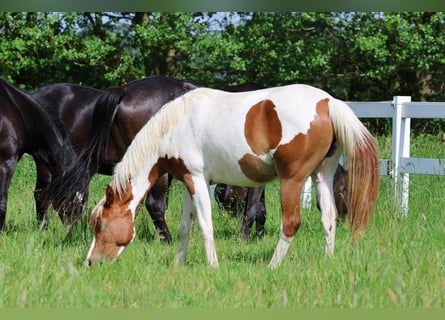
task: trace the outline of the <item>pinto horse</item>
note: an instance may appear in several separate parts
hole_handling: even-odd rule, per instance
[[[51,175],[45,163],[36,159],[37,171],[37,181],[35,194],[38,216],[45,216],[51,201],[58,212],[73,224],[82,215],[82,207],[88,197],[88,185],[93,175],[97,173],[111,175],[114,166],[122,157],[131,141],[142,126],[167,102],[196,87],[187,82],[160,76],[153,76],[131,82],[121,87],[114,87],[105,91],[89,87],[66,83],[53,84],[41,88],[32,94],[33,98],[41,104],[59,126],[69,131],[72,142],[78,155],[78,160],[69,167],[59,179],[54,179],[50,187]],[[162,239],[170,243],[171,237],[164,217],[169,180],[166,174],[154,187],[146,198],[146,207]],[[46,191],[42,197],[42,190]]]
[[[276,267],[281,263],[301,223],[300,210],[300,194],[306,179],[311,176],[315,184],[321,212],[321,219],[325,237],[325,250],[327,255],[333,255],[336,227],[336,211],[333,192],[333,177],[340,157],[343,152],[348,159],[348,210],[347,221],[356,240],[363,234],[374,209],[379,183],[378,156],[376,142],[370,133],[345,103],[314,87],[298,84],[241,93],[230,93],[213,89],[202,88],[193,90],[165,105],[137,134],[120,163],[116,165],[112,181],[105,189],[105,195],[91,212],[90,221],[94,234],[93,240],[86,258],[86,264],[91,265],[104,260],[109,261],[116,259],[135,238],[134,220],[137,206],[146,192],[150,190],[157,179],[167,172],[184,184],[186,189],[182,216],[179,229],[180,239],[179,251],[174,260],[177,264],[186,262],[187,249],[193,219],[196,215],[202,232],[207,260],[211,266],[217,266],[218,262],[214,240],[208,184],[217,183],[245,186],[263,185],[277,177],[280,183],[282,217],[279,240],[269,266]]]
[[[75,159],[75,153],[70,142],[69,137],[64,131],[59,131],[57,127],[42,107],[27,94],[0,77],[0,233],[3,229],[6,217],[7,205],[7,198],[9,186],[17,163],[25,153],[30,154],[37,161],[44,164],[53,175],[61,175],[66,167],[72,163]],[[45,216],[39,215],[37,217],[40,224],[46,225]]]

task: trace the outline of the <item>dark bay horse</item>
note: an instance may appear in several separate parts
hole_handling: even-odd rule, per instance
[[[25,153],[30,154],[38,163],[43,163],[51,174],[59,177],[69,165],[76,160],[76,155],[71,145],[69,137],[64,131],[60,131],[43,108],[26,93],[9,83],[0,77],[0,231],[2,231],[4,226],[6,215],[8,189],[17,163]],[[46,215],[37,215],[38,220],[41,225],[46,223]]]
[[[48,191],[47,188],[52,178],[45,163],[36,159],[38,176],[35,196],[39,215],[45,215],[51,201],[55,208],[72,223],[80,217],[83,205],[87,200],[89,183],[93,175],[97,173],[111,175],[115,164],[119,162],[131,141],[139,130],[160,108],[165,103],[196,87],[192,84],[178,80],[159,76],[152,76],[104,91],[89,87],[66,83],[54,84],[41,88],[32,94],[33,98],[41,104],[51,116],[54,122],[69,131],[74,147],[80,158],[65,173],[60,179],[53,179],[53,185]],[[166,174],[156,185],[146,197],[146,206],[161,237],[167,242],[171,242],[171,236],[164,218],[169,184],[168,177]],[[68,199],[70,205],[62,204],[62,199]],[[66,186],[71,192],[61,192]],[[45,190],[45,196],[41,196],[41,190]]]
[[[195,89],[168,103],[138,132],[121,161],[116,165],[112,181],[105,189],[104,196],[92,211],[90,221],[94,235],[86,260],[88,266],[101,261],[114,261],[135,238],[134,221],[137,207],[145,194],[163,174],[169,173],[184,184],[185,188],[183,212],[179,229],[180,239],[179,251],[175,258],[174,263],[185,263],[193,218],[197,217],[203,238],[207,260],[210,266],[218,266],[218,261],[214,241],[209,184],[220,183],[243,186],[254,186],[263,185],[277,177],[280,183],[281,213],[280,237],[269,266],[273,268],[279,265],[286,255],[292,241],[301,224],[300,205],[300,194],[306,180],[310,175],[314,182],[321,211],[321,219],[325,241],[325,253],[333,256],[337,218],[333,189],[333,178],[341,156],[345,155],[348,160],[347,221],[355,240],[363,234],[373,213],[378,191],[379,179],[378,153],[375,139],[346,103],[315,87],[296,84],[242,93],[230,93],[220,90],[201,88]]]
[[[92,88],[65,83],[46,86],[35,92],[32,96],[47,110],[54,120],[65,125],[71,134],[73,144],[79,153],[79,161],[65,172],[62,180],[53,181],[53,186],[46,197],[40,197],[40,190],[50,183],[51,178],[44,164],[37,164],[38,172],[36,199],[39,214],[45,213],[52,198],[54,207],[65,216],[70,216],[73,222],[80,217],[82,205],[86,200],[89,181],[95,173],[111,175],[114,165],[120,160],[136,133],[165,103],[196,87],[190,83],[161,76],[152,76],[140,80],[134,81],[120,87],[114,87],[104,91]],[[169,243],[172,239],[165,217],[168,193],[172,176],[165,175],[158,181],[146,198],[146,207],[161,239]],[[253,221],[257,220],[257,233],[262,236],[265,222],[264,187],[249,188],[248,195],[245,199],[245,218],[241,230],[241,235],[249,236]],[[246,83],[241,85],[225,87],[224,90],[236,92],[260,89],[264,87],[254,83]],[[61,194],[57,190],[64,190],[68,188],[72,191]],[[80,191],[82,195],[80,203],[76,194]]]

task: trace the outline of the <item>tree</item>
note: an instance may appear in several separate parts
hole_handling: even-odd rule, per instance
[[[104,86],[103,75],[110,68],[114,68],[109,63],[113,61],[114,46],[106,39],[101,38],[110,26],[100,25],[100,15],[94,15],[96,26],[82,14],[72,13],[59,14],[51,13],[0,13],[0,74],[8,80],[20,84],[25,90],[33,90],[48,83],[57,82],[71,82],[100,87]]]
[[[352,12],[347,13],[291,12],[197,13],[117,12],[83,13],[1,13],[0,15],[0,75],[28,90],[53,82],[71,82],[102,88],[127,82],[149,75],[158,74],[179,78],[202,85],[221,86],[251,81],[270,86],[299,82],[318,86],[345,100],[389,100],[394,95],[411,95],[414,100],[444,100],[445,56],[445,13],[386,13]]]

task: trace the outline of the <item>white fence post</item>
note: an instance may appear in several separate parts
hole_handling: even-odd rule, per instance
[[[401,167],[401,158],[409,158],[410,152],[410,118],[402,117],[403,107],[403,103],[407,103],[411,102],[411,96],[395,96],[393,99],[393,106],[395,110],[392,121],[392,126],[393,130],[392,137],[392,171],[395,189],[396,200],[400,203],[402,215],[407,217],[408,211],[409,189],[409,173],[404,173]]]

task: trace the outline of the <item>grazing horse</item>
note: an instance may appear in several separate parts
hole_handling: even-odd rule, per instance
[[[333,255],[336,226],[336,211],[333,192],[333,178],[340,156],[344,153],[348,160],[348,209],[347,222],[351,229],[354,239],[358,239],[364,231],[373,212],[379,186],[378,154],[375,139],[345,103],[314,87],[297,84],[241,93],[230,93],[213,89],[201,88],[193,90],[165,105],[137,134],[120,163],[116,165],[112,181],[105,189],[105,195],[91,212],[90,221],[94,234],[93,240],[86,258],[86,264],[91,265],[104,260],[111,261],[117,258],[135,237],[134,223],[136,208],[146,192],[150,190],[157,179],[167,172],[184,184],[186,189],[182,216],[179,229],[180,239],[179,251],[175,258],[174,263],[185,263],[192,222],[196,215],[202,233],[207,260],[211,266],[218,266],[218,261],[214,241],[209,184],[218,183],[245,186],[263,185],[277,177],[280,182],[280,190],[282,215],[279,240],[269,265],[276,268],[283,259],[301,223],[300,208],[300,194],[306,179],[311,176],[315,184],[321,210],[321,220],[325,237],[325,250],[327,255]]]
[[[80,158],[73,165],[69,167],[61,179],[54,179],[51,187],[47,189],[51,179],[51,175],[44,162],[36,160],[37,170],[37,181],[35,194],[38,216],[45,216],[50,202],[64,216],[72,222],[76,221],[82,214],[82,207],[88,197],[88,185],[93,175],[97,173],[111,175],[114,166],[122,157],[131,141],[142,126],[167,102],[194,88],[192,84],[178,80],[159,76],[153,76],[131,82],[121,87],[114,87],[104,91],[89,87],[66,83],[53,84],[41,88],[32,95],[34,99],[46,109],[55,123],[69,131],[74,146]],[[156,228],[160,233],[161,238],[168,242],[172,240],[164,218],[167,194],[169,182],[166,174],[154,187],[146,198],[146,207],[152,218]],[[68,199],[66,205],[62,204],[62,199]],[[42,197],[42,190],[46,191]]]
[[[67,134],[58,130],[56,126],[44,109],[37,103],[26,93],[1,78],[0,79],[0,231],[2,231],[4,226],[6,215],[8,189],[17,163],[25,153],[30,154],[37,161],[45,164],[49,171],[56,176],[62,174],[65,168],[75,160],[75,153],[70,142]],[[40,224],[44,226],[46,222],[44,216],[38,215],[37,217]]]

